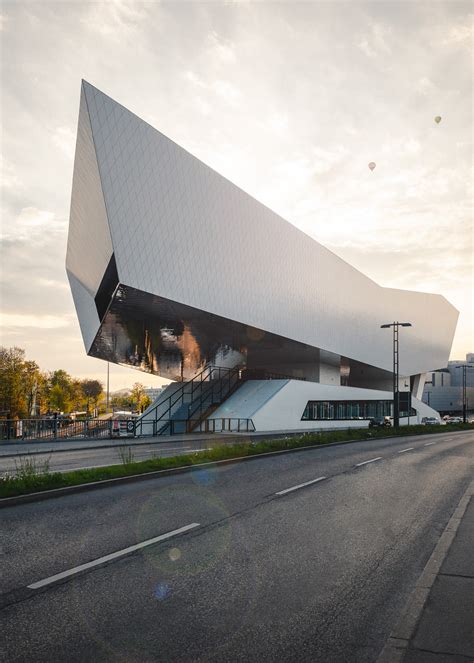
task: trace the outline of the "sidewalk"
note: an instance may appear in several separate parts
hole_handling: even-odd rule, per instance
[[[234,443],[244,440],[276,439],[289,436],[297,436],[309,431],[293,431],[259,432],[241,432],[205,433],[187,433],[156,436],[109,438],[64,439],[20,440],[14,442],[0,441],[0,457],[7,457],[28,454],[41,454],[51,452],[78,451],[87,449],[108,448],[127,446],[141,446],[171,444],[178,446],[184,443],[199,443],[206,446],[210,443]]]
[[[171,436],[164,436],[135,438],[131,437],[93,439],[89,438],[83,439],[48,439],[31,441],[27,440],[22,440],[14,442],[0,442],[0,457],[51,452],[64,452],[103,448],[110,448],[128,446],[164,445],[172,443],[178,445],[184,442],[204,442],[208,441],[227,442],[231,438],[245,437],[251,434],[232,433],[208,435],[201,433],[194,434],[178,434]]]
[[[472,481],[442,536],[419,581],[405,612],[378,660],[378,663],[474,663],[474,481]]]

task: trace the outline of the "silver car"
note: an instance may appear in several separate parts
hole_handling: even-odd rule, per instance
[[[439,419],[435,417],[423,417],[421,422],[423,426],[424,425],[441,425],[441,423]]]

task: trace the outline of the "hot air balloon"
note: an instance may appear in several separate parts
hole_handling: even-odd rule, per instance
[[[368,165],[369,168],[372,172],[375,169],[376,165],[376,163],[374,162],[370,162]]]
[[[442,116],[436,116],[434,119],[434,121],[438,124],[439,124],[442,118],[440,117]]]

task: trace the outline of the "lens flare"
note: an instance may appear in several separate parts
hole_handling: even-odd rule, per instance
[[[191,476],[193,481],[198,485],[204,486],[208,486],[215,483],[216,477],[216,473],[215,469],[206,468],[204,469],[196,469],[198,468],[192,470]]]
[[[179,548],[171,548],[168,553],[170,560],[174,562],[177,561],[181,558],[181,554],[182,554]]]
[[[167,599],[171,594],[171,590],[169,586],[165,583],[159,583],[155,588],[153,593],[154,593],[155,598],[160,601]]]

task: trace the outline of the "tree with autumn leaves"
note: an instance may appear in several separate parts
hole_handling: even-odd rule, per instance
[[[50,372],[42,372],[36,362],[26,359],[24,350],[18,347],[8,348],[0,346],[0,416],[11,419],[35,417],[48,412],[60,412],[83,411],[90,413],[92,408],[97,408],[103,392],[103,386],[100,381],[91,379],[79,380],[74,378],[62,369]]]

